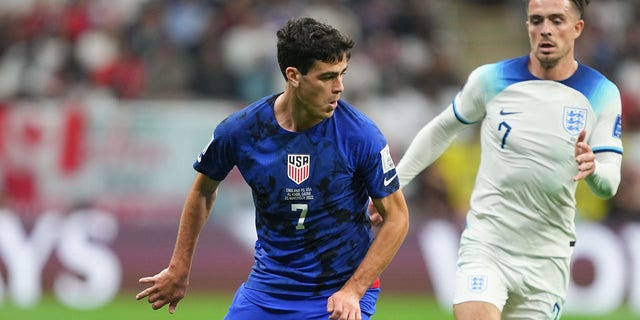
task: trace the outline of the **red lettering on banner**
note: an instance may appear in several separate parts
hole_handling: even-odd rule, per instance
[[[6,150],[6,144],[5,139],[6,135],[5,131],[7,127],[7,120],[5,120],[9,117],[7,115],[9,111],[8,107],[5,103],[0,103],[0,163],[1,163],[5,156]]]
[[[61,172],[69,174],[78,170],[81,165],[82,160],[84,156],[84,148],[86,121],[83,113],[79,108],[71,107],[67,111],[64,127],[62,146],[59,162]]]

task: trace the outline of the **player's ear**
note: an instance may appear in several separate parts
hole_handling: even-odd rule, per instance
[[[576,23],[574,27],[574,35],[575,33],[574,39],[575,39],[579,38],[581,34],[584,29],[585,24],[583,19],[579,19]]]
[[[293,67],[288,67],[285,69],[285,73],[287,80],[292,86],[296,87],[299,85],[300,79],[302,75],[297,68]]]

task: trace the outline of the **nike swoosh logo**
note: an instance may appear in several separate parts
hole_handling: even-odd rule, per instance
[[[504,109],[501,109],[500,111],[500,115],[508,115],[519,114],[523,112],[512,112],[504,111]]]
[[[398,175],[397,173],[393,175],[390,179],[386,179],[386,177],[383,182],[383,183],[385,187],[389,185],[393,180],[395,180]]]

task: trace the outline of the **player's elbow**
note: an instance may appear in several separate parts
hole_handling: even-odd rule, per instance
[[[405,209],[398,210],[392,215],[385,219],[384,226],[392,229],[398,239],[404,239],[408,233],[409,227],[409,216],[408,209],[404,208]]]
[[[410,221],[409,223],[409,215],[408,208],[405,208],[400,216],[400,218],[398,222],[399,226],[400,233],[403,239],[404,238],[405,238],[408,233]]]

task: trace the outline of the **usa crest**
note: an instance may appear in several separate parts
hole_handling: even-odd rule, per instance
[[[310,155],[298,154],[289,154],[287,161],[287,172],[288,178],[294,182],[299,185],[300,184],[309,178],[310,168]]]
[[[563,127],[569,134],[573,135],[577,135],[584,129],[586,125],[587,115],[587,109],[582,108],[564,107],[563,123]]]

